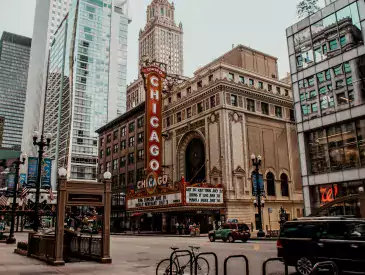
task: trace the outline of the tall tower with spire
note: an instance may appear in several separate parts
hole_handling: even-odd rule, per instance
[[[147,22],[143,30],[141,28],[139,35],[139,62],[141,62],[142,57],[145,56],[152,60],[165,63],[167,64],[167,73],[170,74],[183,75],[183,29],[181,21],[178,26],[175,22],[175,7],[173,2],[171,3],[167,0],[153,0],[151,4],[147,8],[146,14]]]

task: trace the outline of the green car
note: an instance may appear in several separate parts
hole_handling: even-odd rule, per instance
[[[250,237],[250,231],[247,225],[243,223],[229,223],[227,224],[223,224],[218,228],[220,229],[210,231],[208,235],[210,241],[213,242],[220,239],[224,242],[228,240],[231,244],[232,243],[236,240],[240,240],[243,242],[247,242],[247,241]]]

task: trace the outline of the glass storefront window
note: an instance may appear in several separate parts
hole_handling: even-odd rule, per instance
[[[313,132],[309,134],[309,153],[311,161],[311,169],[313,174],[323,173],[328,172],[330,169],[329,161],[328,150],[327,138],[324,130],[318,130],[320,131]]]
[[[356,121],[356,127],[357,137],[359,152],[360,161],[361,167],[365,167],[365,119],[361,119],[361,120]]]

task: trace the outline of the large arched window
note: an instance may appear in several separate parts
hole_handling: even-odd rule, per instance
[[[275,178],[273,174],[274,173],[268,172],[266,176],[267,186],[267,195],[270,196],[276,196],[275,187]]]
[[[287,197],[289,196],[289,192],[288,179],[287,175],[283,173],[280,178],[281,180],[281,193],[283,197]]]

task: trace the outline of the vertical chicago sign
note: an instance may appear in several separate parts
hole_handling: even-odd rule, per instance
[[[163,82],[166,77],[166,73],[158,65],[149,65],[140,69],[145,83],[146,97],[145,103],[146,105],[145,111],[146,113],[145,117],[146,119],[145,123],[146,127],[145,134],[146,132],[146,155],[145,159],[146,175],[146,184],[148,189],[152,189],[156,188],[158,178],[161,174],[162,162],[162,138],[161,134],[162,130],[162,92]]]

